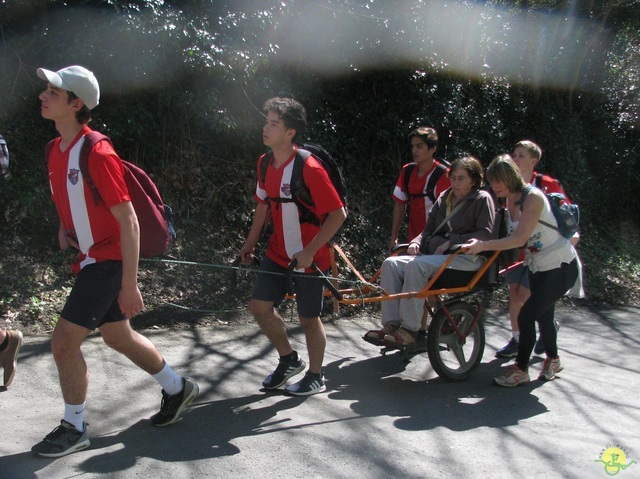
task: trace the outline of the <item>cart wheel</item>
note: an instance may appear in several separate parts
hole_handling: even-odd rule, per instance
[[[427,339],[427,351],[431,365],[439,376],[448,381],[457,382],[466,380],[482,360],[485,344],[485,333],[482,318],[477,322],[468,336],[463,339],[454,331],[444,311],[440,309],[432,320],[428,330]],[[449,307],[450,316],[456,323],[460,331],[464,333],[469,330],[478,311],[476,306],[461,302]]]

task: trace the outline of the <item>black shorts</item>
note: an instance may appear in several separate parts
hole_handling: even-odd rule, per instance
[[[253,291],[252,298],[257,300],[273,302],[276,307],[284,300],[286,293],[286,283],[285,274],[287,269],[277,264],[265,256],[261,261],[260,271],[257,276]],[[297,310],[300,317],[311,318],[320,316],[322,311],[324,287],[322,279],[312,274],[294,273],[293,278],[293,285],[296,296]]]
[[[68,297],[61,314],[62,318],[82,327],[93,330],[106,323],[120,321],[126,319],[118,304],[118,296],[121,289],[122,279],[122,262],[108,260],[88,265],[82,268]]]

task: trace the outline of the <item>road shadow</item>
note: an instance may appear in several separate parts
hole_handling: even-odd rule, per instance
[[[264,434],[279,430],[291,420],[285,417],[276,421],[272,420],[282,412],[297,406],[305,399],[287,396],[280,391],[273,393],[263,393],[244,397],[197,403],[186,411],[178,422],[168,427],[159,428],[152,425],[149,419],[143,419],[124,429],[91,437],[91,448],[59,459],[36,457],[29,451],[0,458],[0,478],[23,479],[39,477],[39,472],[55,461],[70,461],[74,470],[94,474],[116,474],[132,468],[144,457],[166,463],[185,463],[239,454],[241,450],[231,442],[238,437]],[[265,404],[264,400],[270,396],[277,396],[272,404]],[[82,455],[89,456],[82,460]]]
[[[503,428],[516,424],[520,421],[549,411],[532,392],[543,385],[542,381],[533,380],[528,384],[511,389],[500,387],[493,384],[493,377],[499,376],[508,361],[496,359],[486,363],[481,363],[468,380],[456,383],[446,381],[438,377],[427,379],[405,378],[398,374],[407,369],[398,353],[356,361],[347,359],[333,363],[327,368],[327,374],[338,383],[331,384],[330,399],[353,401],[350,407],[357,414],[364,417],[390,416],[397,417],[394,424],[399,429],[417,431],[444,427],[454,431],[466,431],[480,427]],[[415,356],[412,361],[428,361],[426,354]],[[532,364],[539,362],[540,358],[532,358]]]

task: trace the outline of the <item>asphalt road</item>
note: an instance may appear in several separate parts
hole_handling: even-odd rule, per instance
[[[242,478],[274,477],[285,478],[574,478],[640,478],[640,328],[638,307],[625,309],[592,311],[566,308],[558,311],[560,355],[565,368],[556,380],[547,383],[535,380],[543,358],[533,359],[530,384],[513,389],[500,388],[491,383],[508,361],[495,359],[493,354],[509,337],[506,318],[491,311],[485,314],[487,344],[482,364],[466,382],[449,384],[436,376],[425,353],[405,365],[397,354],[380,355],[378,349],[360,339],[365,331],[377,325],[377,318],[332,320],[326,323],[329,342],[326,358],[327,393],[302,399],[260,390],[263,377],[275,366],[276,355],[255,325],[145,332],[179,373],[196,379],[202,392],[178,423],[166,428],[153,428],[148,419],[160,406],[160,390],[153,379],[104,346],[98,335],[90,337],[84,347],[91,374],[87,414],[92,447],[56,460],[33,457],[29,449],[60,422],[63,406],[47,336],[27,337],[20,354],[19,367],[13,386],[0,394],[0,422],[3,433],[0,449],[0,479],[45,478]],[[617,460],[626,467],[604,468],[615,448],[625,454]],[[290,328],[297,347],[306,354],[303,336],[295,324]]]

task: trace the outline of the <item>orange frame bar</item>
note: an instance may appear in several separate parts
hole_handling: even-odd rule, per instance
[[[357,299],[352,299],[344,298],[338,302],[334,297],[334,302],[349,305],[355,305],[380,302],[388,300],[412,298],[426,298],[430,296],[437,296],[441,294],[447,294],[466,293],[471,291],[488,271],[499,255],[501,251],[495,251],[475,274],[467,285],[459,287],[432,289],[433,285],[444,272],[456,256],[463,253],[461,249],[450,255],[440,269],[429,281],[422,290],[413,292],[406,292],[389,294],[378,287],[379,296],[363,296]],[[368,284],[361,288],[340,289],[339,291],[344,295],[355,294],[366,294],[377,291],[370,284],[379,277],[380,268],[368,282],[346,256],[340,247],[335,244],[331,244],[332,250],[336,251],[347,265],[360,281]],[[332,270],[334,285],[337,281],[337,265],[335,261],[335,253],[332,256]],[[324,295],[332,295],[328,291]]]

